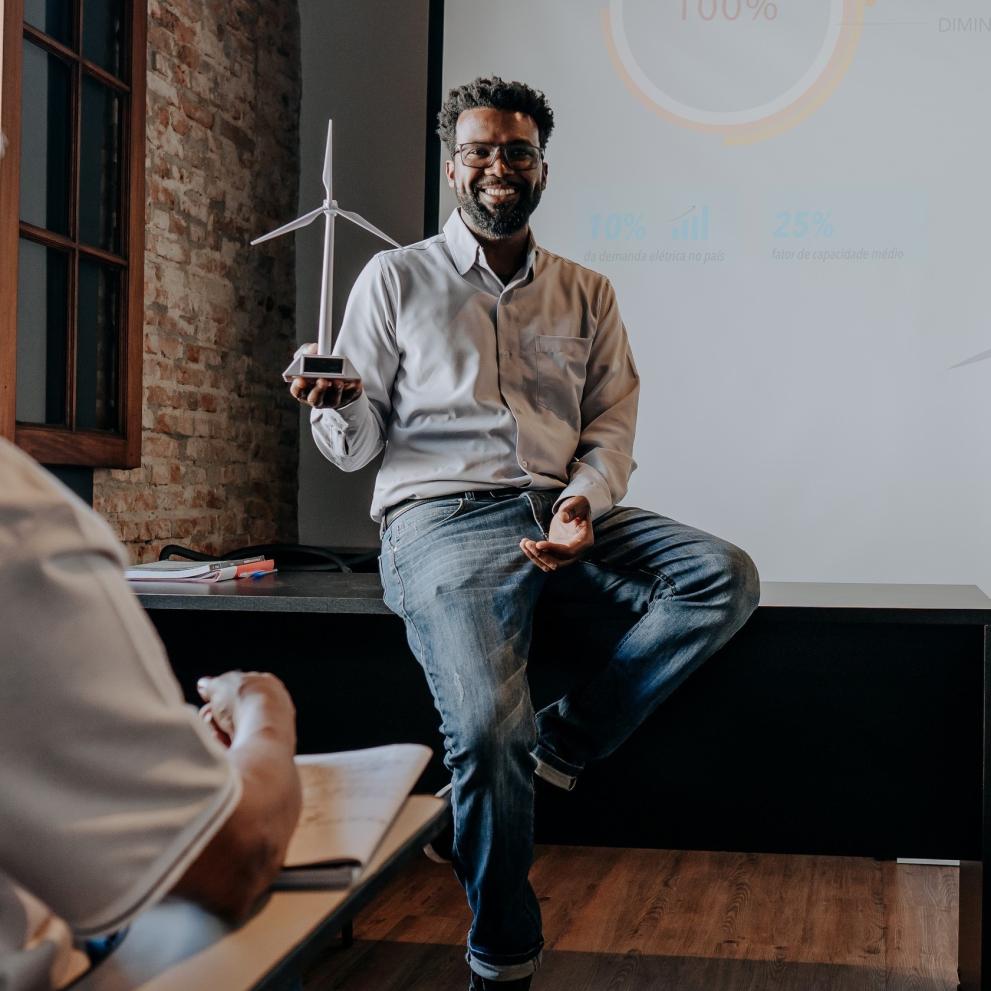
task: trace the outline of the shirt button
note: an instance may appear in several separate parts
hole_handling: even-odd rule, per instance
[[[506,350],[504,350],[500,352],[500,353],[502,357],[510,357],[510,352]]]
[[[529,463],[525,460],[524,460],[520,462],[520,463],[523,468],[527,468]]]

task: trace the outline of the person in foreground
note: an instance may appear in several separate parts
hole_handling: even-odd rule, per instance
[[[533,854],[533,774],[562,789],[572,789],[588,762],[610,755],[661,702],[741,627],[757,605],[759,584],[755,565],[743,551],[720,538],[646,510],[620,505],[631,471],[639,380],[612,286],[606,278],[538,246],[527,223],[547,184],[546,148],[554,117],[543,95],[524,84],[491,77],[454,89],[441,110],[438,131],[450,154],[444,169],[459,204],[438,236],[372,257],[352,290],[335,351],[350,358],[361,380],[293,380],[291,393],[310,406],[315,443],[330,461],[348,472],[364,466],[385,447],[370,512],[382,527],[380,567],[387,605],[405,621],[410,646],[423,668],[442,721],[453,812],[451,858],[474,916],[467,943],[471,988],[529,988],[543,945],[539,904],[528,880]],[[525,677],[534,611],[540,597],[572,603],[577,643],[607,632],[603,662],[590,679],[535,715]]]
[[[90,959],[73,944],[119,931],[167,893],[179,894],[235,921],[247,914],[279,870],[300,809],[300,786],[294,764],[296,711],[282,683],[268,674],[233,672],[200,681],[201,716],[184,703],[158,637],[123,578],[124,553],[105,522],[13,445],[0,439],[0,628],[3,632],[0,709],[0,988],[21,991],[62,987],[88,968]]]

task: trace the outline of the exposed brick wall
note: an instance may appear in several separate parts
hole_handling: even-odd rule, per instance
[[[117,530],[135,560],[153,560],[164,543],[177,542],[215,553],[234,546],[296,538],[299,419],[279,375],[294,347],[294,256],[292,236],[251,249],[249,239],[292,218],[297,206],[300,75],[298,10],[287,0],[149,0],[147,97],[146,216],[143,443],[141,468],[95,472],[94,506]]]

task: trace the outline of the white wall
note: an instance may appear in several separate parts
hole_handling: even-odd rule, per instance
[[[334,119],[334,195],[342,207],[355,210],[405,245],[423,237],[428,0],[360,0],[300,0],[302,76],[300,214],[319,205],[324,195],[320,177],[328,116]],[[367,515],[377,463],[348,476],[326,462],[312,443],[307,416],[301,416],[299,511],[300,542],[343,547],[377,546],[379,534]],[[297,322],[299,343],[316,340],[323,224],[318,223],[297,234]],[[336,223],[334,326],[338,327],[352,282],[371,255],[385,245],[374,237],[345,222]]]

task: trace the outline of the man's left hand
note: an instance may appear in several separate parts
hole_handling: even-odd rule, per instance
[[[564,501],[553,516],[549,527],[547,540],[535,541],[525,538],[520,541],[520,547],[532,562],[546,572],[551,572],[575,562],[581,554],[593,545],[594,537],[588,500],[582,496],[575,496]]]

